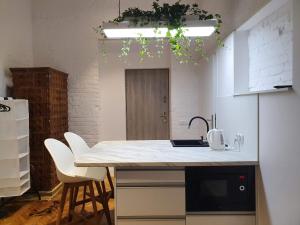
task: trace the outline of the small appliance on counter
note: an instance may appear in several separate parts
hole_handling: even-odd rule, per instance
[[[186,187],[186,209],[189,214],[245,214],[255,214],[255,166],[214,166],[212,167],[187,167],[185,171]]]
[[[207,136],[207,140],[211,149],[216,150],[223,150],[225,149],[224,134],[223,130],[215,129],[211,129],[213,130],[208,131]]]

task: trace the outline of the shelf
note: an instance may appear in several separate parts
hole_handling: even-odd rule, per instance
[[[17,141],[18,140],[25,138],[30,136],[29,135],[21,135],[17,137]]]
[[[27,116],[25,117],[16,119],[16,121],[20,121],[29,119],[29,117]]]
[[[27,118],[28,119],[16,120],[8,120],[8,119],[1,121],[0,119],[1,126],[4,127],[6,128],[4,129],[0,129],[0,140],[14,140],[17,138],[23,137],[27,135],[29,135],[29,119]]]
[[[29,136],[27,133],[26,135],[22,135],[18,136],[15,138],[10,138],[0,139],[0,141],[4,141],[2,140],[6,141],[10,141],[21,140],[21,139],[29,137]]]
[[[25,181],[24,181],[22,185],[18,186],[12,186],[8,187],[0,188],[0,198],[3,197],[7,197],[20,196],[30,189],[30,181],[29,179]]]
[[[22,176],[29,174],[29,170],[23,170],[25,171],[20,171],[20,177],[24,177]]]
[[[248,95],[263,94],[275,93],[284,92],[291,91],[294,89],[292,88],[283,88],[279,89],[274,89],[270,90],[258,91],[249,92],[239,93],[235,93],[234,96],[243,96]]]
[[[30,181],[29,177],[28,179],[26,179],[20,182],[20,186],[22,186],[26,183]]]
[[[0,197],[5,197],[20,196],[30,188],[30,184],[29,143],[29,125],[28,100],[4,100],[0,103],[10,106],[11,110],[7,113],[1,113],[0,122],[3,129],[0,129],[0,143],[1,147],[0,156]]]
[[[20,159],[25,157],[29,155],[28,151],[27,153],[23,153],[19,154],[19,157],[18,158]]]

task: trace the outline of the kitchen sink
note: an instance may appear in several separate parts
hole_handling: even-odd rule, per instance
[[[171,143],[173,147],[209,147],[209,145],[207,141],[199,140],[195,140],[195,139],[193,140],[170,140]]]

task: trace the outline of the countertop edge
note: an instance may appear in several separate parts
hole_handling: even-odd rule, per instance
[[[75,162],[74,165],[78,167],[174,167],[203,166],[241,166],[252,165],[254,166],[259,165],[259,161],[235,161],[237,162],[231,161],[225,161],[221,162],[140,162],[136,163],[132,162],[120,163],[121,162],[116,163],[112,162],[94,163],[93,162],[85,163]]]

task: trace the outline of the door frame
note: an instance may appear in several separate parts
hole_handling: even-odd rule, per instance
[[[155,69],[168,70],[168,75],[167,73],[168,79],[167,78],[168,82],[168,111],[167,109],[168,117],[168,134],[170,140],[171,136],[171,115],[170,111],[171,101],[170,95],[171,97],[170,82],[170,68],[126,68],[124,71],[124,76],[125,90],[124,88],[125,94],[124,92],[125,96],[125,117],[126,135],[126,140],[128,140],[128,134],[127,117],[127,111],[128,113],[127,104],[127,96],[126,91],[127,86],[126,71],[131,70],[153,70]]]

